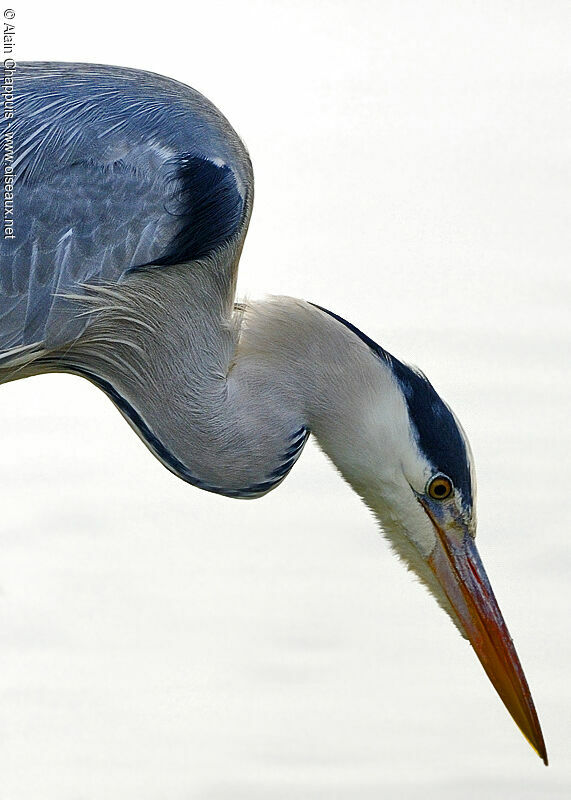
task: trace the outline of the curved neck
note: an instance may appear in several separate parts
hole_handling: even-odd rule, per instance
[[[365,403],[369,386],[362,376],[375,371],[376,360],[367,347],[347,329],[310,304],[287,297],[230,309],[227,303],[227,287],[217,286],[208,269],[193,268],[182,280],[175,268],[157,287],[151,275],[138,275],[115,291],[103,306],[101,292],[97,295],[93,320],[77,344],[64,357],[68,370],[83,375],[104,390],[156,456],[175,474],[198,487],[234,497],[257,497],[278,485],[296,462],[311,430],[328,454],[330,441],[350,449],[355,436],[347,410],[355,408],[356,395]],[[112,335],[121,319],[121,338]]]

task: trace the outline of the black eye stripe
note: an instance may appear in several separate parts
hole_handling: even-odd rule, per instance
[[[419,448],[433,468],[441,470],[444,477],[453,476],[454,483],[467,507],[472,506],[471,464],[464,437],[451,411],[425,376],[419,371],[404,364],[381,347],[355,326],[333,312],[318,305],[312,304],[317,308],[337,320],[358,336],[382,362],[390,368],[402,391],[407,405],[410,421],[416,433]],[[444,497],[438,497],[434,499],[447,499]]]

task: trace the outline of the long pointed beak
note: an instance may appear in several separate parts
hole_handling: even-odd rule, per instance
[[[465,633],[492,683],[510,714],[528,741],[547,766],[548,762],[546,749],[539,721],[527,682],[513,643],[472,537],[467,530],[462,532],[456,524],[449,533],[441,527],[429,509],[424,506],[438,534],[437,544],[428,562],[444,591]]]

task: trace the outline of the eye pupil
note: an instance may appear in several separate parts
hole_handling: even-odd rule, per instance
[[[440,485],[435,486],[433,492],[434,490],[434,493],[440,496],[441,496],[446,493],[447,489],[445,485],[441,484],[438,484]]]

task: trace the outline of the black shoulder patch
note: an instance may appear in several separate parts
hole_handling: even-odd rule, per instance
[[[401,362],[353,325],[334,313],[320,306],[316,306],[343,324],[353,332],[391,369],[403,392],[407,405],[410,420],[416,433],[416,438],[420,449],[436,471],[441,472],[450,477],[456,487],[461,491],[464,502],[471,506],[473,502],[471,485],[470,466],[464,438],[452,413],[426,377],[420,372]]]
[[[164,266],[200,259],[230,239],[239,227],[244,212],[244,199],[240,193],[232,170],[226,165],[219,165],[197,156],[186,156],[179,159],[173,178],[181,184],[166,210],[172,215],[180,218],[180,229],[170,244],[166,254],[153,261],[153,265]]]

